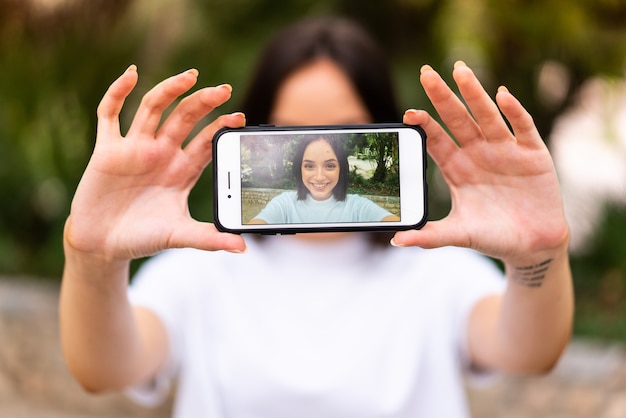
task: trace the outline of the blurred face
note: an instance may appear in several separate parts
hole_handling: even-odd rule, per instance
[[[371,116],[349,78],[335,63],[327,59],[319,59],[298,69],[286,78],[278,90],[271,114],[269,122],[276,125],[321,125],[344,124],[363,124],[372,122]],[[333,240],[346,235],[346,233],[309,233],[295,235],[301,239],[320,241]],[[322,183],[316,185],[323,189]]]
[[[270,123],[277,125],[321,125],[344,124],[363,124],[372,122],[371,116],[347,75],[334,63],[327,59],[319,59],[297,70],[287,77],[278,90],[273,110],[270,115]]]
[[[333,190],[337,184],[339,179],[340,167],[335,153],[329,143],[323,139],[323,137],[310,143],[305,150],[301,167],[302,181],[313,199],[320,201],[328,199],[332,194]]]

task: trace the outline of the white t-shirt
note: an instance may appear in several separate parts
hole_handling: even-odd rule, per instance
[[[501,272],[487,259],[469,250],[450,248],[427,250],[412,248],[373,249],[363,235],[355,233],[329,243],[310,242],[290,236],[267,236],[261,243],[247,236],[248,252],[242,255],[186,249],[168,251],[145,263],[133,282],[130,293],[132,303],[152,309],[164,322],[170,341],[170,358],[154,381],[128,391],[136,400],[152,404],[163,398],[171,379],[178,378],[174,418],[214,418],[403,417],[464,417],[468,415],[462,377],[467,365],[466,330],[468,316],[476,301],[487,295],[503,291],[504,283]]]
[[[379,221],[392,214],[367,198],[352,194],[347,195],[345,201],[338,201],[332,196],[323,201],[317,201],[308,194],[305,200],[297,200],[297,194],[294,190],[275,196],[255,218],[261,219],[269,224],[302,223],[345,222],[370,222]]]

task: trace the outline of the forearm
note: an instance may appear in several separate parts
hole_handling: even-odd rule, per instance
[[[129,274],[129,262],[107,260],[101,257],[89,256],[77,252],[65,245],[66,261],[60,299],[60,322],[61,340],[68,367],[80,383],[88,390],[97,391],[120,389],[145,377],[148,370],[146,357],[142,349],[142,338],[131,306],[127,298],[127,286]]]
[[[474,347],[473,353],[475,361],[481,366],[512,372],[544,372],[553,367],[569,341],[573,317],[573,294],[571,274],[566,244],[552,251],[543,251],[525,259],[506,264],[506,272],[508,283],[507,289],[502,298],[494,298],[486,300],[475,311],[473,315],[482,317],[487,325],[481,333],[470,334],[470,348]]]

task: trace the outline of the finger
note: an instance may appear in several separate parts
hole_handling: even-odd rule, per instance
[[[213,224],[209,223],[199,222],[192,219],[176,228],[172,235],[168,246],[171,248],[194,248],[207,251],[224,250],[231,252],[242,253],[246,251],[246,244],[243,238],[239,235],[219,232]]]
[[[402,247],[415,246],[428,249],[433,248],[437,248],[446,246],[469,247],[471,242],[458,225],[453,225],[451,221],[445,219],[437,221],[430,221],[420,230],[397,231],[392,240],[394,246]]]
[[[121,136],[120,132],[119,115],[126,98],[137,84],[138,78],[137,69],[135,65],[131,65],[120,77],[113,82],[104,95],[97,109],[98,122],[97,127],[98,135],[98,139],[115,137],[118,138]]]
[[[169,106],[180,96],[191,88],[197,82],[198,70],[192,69],[169,78],[160,83],[144,95],[130,128],[127,136],[144,135],[155,136],[155,133],[160,123],[164,110]]]
[[[427,95],[443,121],[457,141],[463,146],[482,137],[480,129],[464,104],[449,87],[437,72],[432,69],[432,67],[425,65],[421,70],[420,81]]]
[[[220,86],[203,89],[192,94],[181,101],[164,123],[157,133],[158,137],[165,136],[175,143],[180,146],[185,140],[193,128],[201,119],[216,108],[226,102],[231,96],[232,86],[225,84]]]
[[[455,65],[453,76],[461,94],[470,110],[482,133],[484,138],[488,141],[501,141],[514,139],[499,110],[496,104],[487,93],[471,69],[465,65],[462,61],[458,61]]]
[[[213,137],[218,130],[226,127],[233,128],[237,128],[245,126],[245,115],[239,111],[235,113],[221,116],[212,123],[206,127],[185,147],[185,151],[189,157],[191,161],[200,167],[204,167],[212,160],[212,141]]]
[[[496,97],[496,101],[502,112],[509,122],[519,144],[523,145],[544,147],[545,145],[537,129],[532,117],[515,97],[502,85],[498,90]]]
[[[444,168],[447,162],[451,161],[453,154],[459,151],[459,148],[437,121],[434,120],[427,112],[420,110],[408,109],[404,115],[403,122],[409,125],[420,125],[426,133],[427,138],[426,142],[428,152],[435,162],[440,168]]]

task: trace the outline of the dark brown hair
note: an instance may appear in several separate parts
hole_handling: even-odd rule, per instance
[[[246,115],[248,125],[267,124],[279,87],[292,72],[319,58],[328,58],[339,66],[353,83],[356,90],[362,99],[374,122],[398,122],[399,115],[391,80],[391,72],[385,55],[377,43],[358,25],[348,19],[329,17],[308,19],[288,26],[273,37],[261,53],[252,77],[241,109]]]

